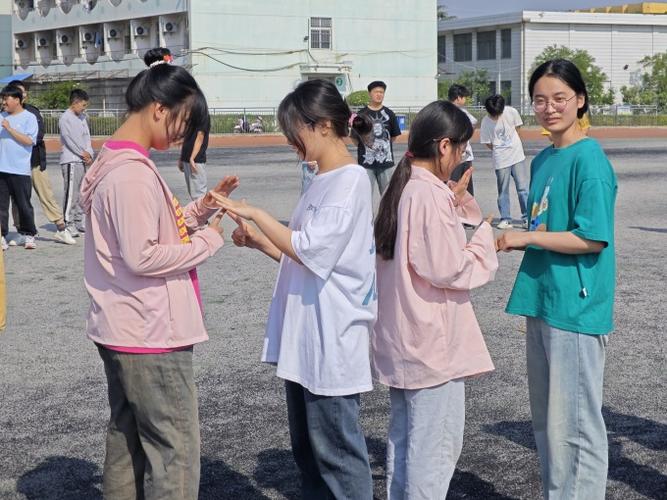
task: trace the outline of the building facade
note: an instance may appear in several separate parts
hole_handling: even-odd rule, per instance
[[[328,0],[254,0],[91,0],[12,0],[13,60],[15,73],[32,72],[34,82],[81,80],[90,91],[94,106],[122,107],[122,94],[130,79],[144,68],[141,58],[147,49],[157,46],[170,47],[178,63],[190,69],[205,92],[212,107],[274,107],[299,81],[324,77],[334,82],[343,94],[362,89],[372,80],[381,79],[388,83],[387,102],[395,106],[420,106],[435,98],[437,91],[437,31],[436,4],[435,0],[365,0],[358,2],[332,2]]]
[[[529,105],[528,84],[531,69],[537,56],[548,46],[563,45],[572,49],[585,49],[595,58],[595,62],[607,76],[606,88],[614,88],[616,101],[621,101],[620,87],[637,83],[642,69],[638,62],[642,58],[667,51],[667,15],[659,14],[667,11],[667,3],[663,9],[658,8],[660,4],[652,3],[649,13],[628,13],[628,7],[595,9],[585,12],[559,12],[525,11],[496,16],[488,16],[438,22],[438,57],[439,79],[452,80],[465,70],[487,69],[492,92],[507,94],[514,106],[520,107]]]

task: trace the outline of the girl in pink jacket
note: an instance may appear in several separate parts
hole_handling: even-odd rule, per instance
[[[207,103],[198,85],[186,70],[156,57],[151,67],[136,75],[125,93],[129,111],[128,118],[106,144],[84,178],[80,196],[86,216],[84,271],[85,283],[91,302],[87,324],[87,334],[96,344],[104,364],[108,385],[110,420],[107,430],[103,485],[105,498],[197,499],[200,469],[198,412],[192,362],[193,345],[208,339],[203,322],[196,267],[217,252],[223,244],[220,214],[206,227],[205,222],[214,212],[210,193],[182,209],[147,154],[150,148],[162,150],[199,127],[207,116]],[[239,184],[236,177],[222,179],[215,190],[226,195]]]
[[[378,381],[390,387],[391,415],[387,449],[387,486],[389,499],[422,499],[445,498],[462,446],[464,423],[464,378],[492,371],[493,367],[472,308],[468,291],[492,280],[498,266],[492,227],[483,221],[478,205],[466,189],[472,170],[468,170],[457,184],[448,181],[472,134],[472,127],[466,115],[450,102],[435,101],[419,112],[411,126],[408,151],[399,164],[381,202],[375,225],[378,290],[378,316],[371,342],[373,374]],[[480,225],[468,243],[462,223]]]

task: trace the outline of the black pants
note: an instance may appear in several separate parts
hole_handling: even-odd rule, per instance
[[[456,182],[458,182],[462,176],[472,165],[472,161],[467,161],[458,165],[452,172],[450,176],[450,179]],[[473,178],[471,177],[468,185],[467,190],[473,197],[474,195]]]
[[[8,233],[9,223],[9,212],[10,200],[13,200],[18,210],[19,220],[15,222],[20,234],[35,236],[37,233],[34,220],[34,211],[30,201],[32,192],[32,184],[30,175],[19,175],[0,172],[0,223],[2,236],[6,237]]]

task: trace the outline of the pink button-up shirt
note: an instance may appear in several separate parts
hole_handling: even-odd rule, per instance
[[[481,221],[481,210],[469,194],[457,208],[454,194],[439,178],[423,168],[413,166],[411,178],[404,189],[399,203],[397,236],[393,260],[377,259],[378,317],[372,337],[372,367],[375,378],[382,383],[395,388],[416,389],[435,386],[453,380],[489,372],[494,369],[471,304],[469,291],[492,280],[498,267],[493,231],[487,222],[482,223],[468,243],[462,222],[477,224]]]

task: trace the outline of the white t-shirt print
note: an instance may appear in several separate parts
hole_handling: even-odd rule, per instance
[[[496,170],[514,165],[526,159],[523,149],[521,140],[515,128],[524,124],[517,110],[510,106],[505,106],[503,113],[494,121],[488,115],[483,118],[480,130],[480,142],[483,144],[493,144],[492,155],[493,164]]]
[[[375,250],[373,233],[371,185],[365,170],[358,165],[350,165],[316,176],[297,204],[289,225],[292,230],[292,245],[303,265],[283,255],[267,321],[262,361],[277,364],[277,376],[300,384],[314,394],[329,396],[349,395],[372,390],[369,355],[369,335],[376,317],[377,297],[375,278]]]

